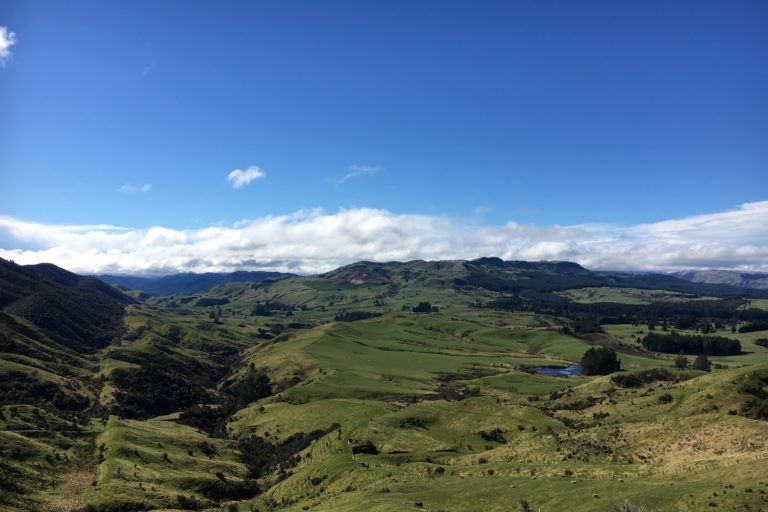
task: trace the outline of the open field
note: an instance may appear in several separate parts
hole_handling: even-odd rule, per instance
[[[649,304],[657,302],[677,302],[691,300],[710,300],[714,298],[664,290],[653,290],[632,288],[591,287],[567,290],[558,294],[580,303],[595,303],[604,302],[628,304]]]

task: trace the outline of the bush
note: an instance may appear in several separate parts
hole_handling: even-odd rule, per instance
[[[675,360],[675,367],[682,369],[684,369],[688,367],[689,362],[688,360],[683,353],[680,353],[676,359]]]
[[[370,441],[365,441],[352,447],[352,454],[366,454],[375,455],[379,453],[379,451],[375,445]]]
[[[410,417],[400,420],[398,424],[400,428],[413,429],[413,428],[422,429],[427,429],[431,421],[424,418]]]
[[[755,372],[748,375],[745,383],[740,387],[740,391],[748,396],[748,398],[741,407],[741,413],[746,417],[759,420],[768,420],[768,392],[764,391],[768,388],[768,372]]]
[[[482,439],[503,444],[507,442],[503,434],[504,432],[501,428],[496,428],[489,431],[481,431],[477,433]]]
[[[705,371],[709,372],[711,369],[711,363],[704,353],[698,355],[693,364],[693,369]]]

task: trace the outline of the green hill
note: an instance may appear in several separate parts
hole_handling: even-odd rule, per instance
[[[662,510],[759,510],[766,507],[768,442],[768,350],[760,341],[768,332],[738,329],[766,319],[768,311],[752,306],[761,301],[759,292],[687,282],[672,277],[593,272],[568,262],[511,262],[488,258],[471,261],[355,263],[325,274],[258,283],[225,283],[207,291],[133,301],[115,290],[49,266],[33,269],[3,263],[1,331],[3,386],[0,426],[0,505],[4,510],[109,511],[138,510],[448,510],[555,510],[612,511],[624,503]],[[738,339],[739,353],[710,357],[711,372],[676,367],[677,354],[649,353],[641,342],[651,331]],[[622,369],[613,375],[557,377],[536,373],[535,367],[571,367],[596,344],[617,351]],[[42,293],[56,301],[51,314],[73,314],[89,337],[72,337],[73,330],[53,330],[50,321],[17,306]],[[88,316],[93,309],[118,316]]]

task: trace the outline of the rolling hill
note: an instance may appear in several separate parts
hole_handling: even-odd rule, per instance
[[[227,282],[211,288],[133,301],[110,287],[50,266],[27,268],[3,262],[0,370],[4,371],[0,426],[0,505],[4,510],[99,511],[151,510],[330,511],[381,510],[569,510],[580,511],[649,510],[757,510],[766,509],[768,441],[768,331],[756,329],[768,318],[762,291],[690,282],[670,276],[594,272],[569,262],[513,262],[484,258],[470,261],[357,262],[324,274],[253,282]],[[709,358],[711,372],[680,365],[678,352],[650,352],[642,342],[673,334],[676,341],[718,336],[739,349]],[[558,377],[539,373],[537,368],[575,367],[589,349],[605,347],[618,353],[622,370],[608,375]],[[59,333],[23,306],[39,293],[62,306],[55,313],[77,315],[91,337],[73,339],[71,329]],[[99,331],[100,319],[86,314],[100,303],[118,314]]]

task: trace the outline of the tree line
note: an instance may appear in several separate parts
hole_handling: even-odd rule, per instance
[[[641,341],[642,345],[647,349],[652,351],[672,354],[681,353],[691,355],[705,354],[710,355],[735,355],[741,353],[741,343],[737,340],[719,336],[693,335],[680,334],[676,332],[664,333],[649,332]]]

